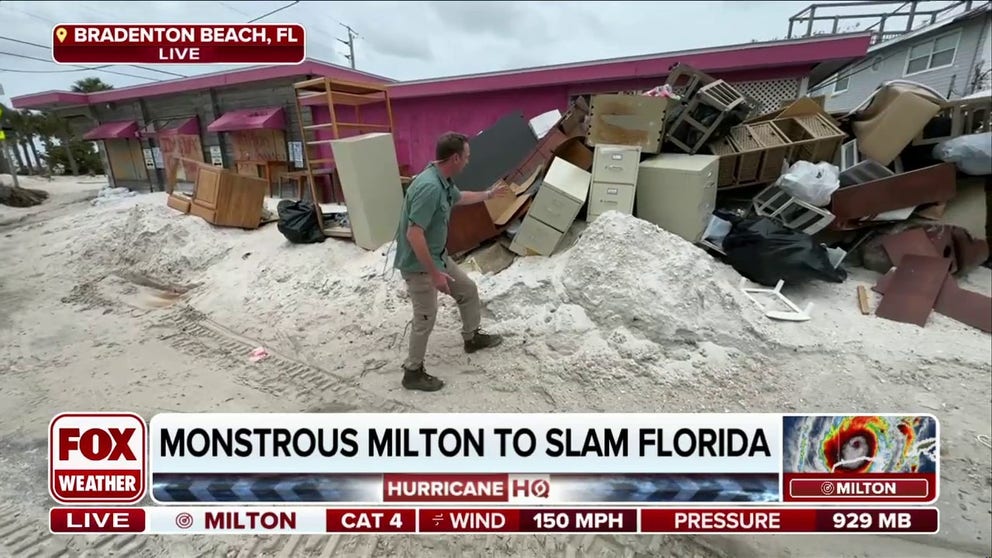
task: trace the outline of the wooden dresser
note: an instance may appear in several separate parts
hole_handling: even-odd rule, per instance
[[[215,225],[253,229],[260,225],[264,202],[269,186],[265,179],[239,174],[219,167],[203,164],[199,170],[194,195],[191,201],[189,213],[198,216]]]

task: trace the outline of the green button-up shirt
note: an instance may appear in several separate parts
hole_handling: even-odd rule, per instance
[[[406,236],[409,225],[416,225],[423,229],[431,256],[438,269],[445,269],[446,246],[451,210],[462,195],[451,179],[443,179],[435,165],[431,162],[409,185],[406,192],[397,237],[394,267],[404,272],[426,272],[416,256]]]

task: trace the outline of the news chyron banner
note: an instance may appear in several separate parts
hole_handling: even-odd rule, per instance
[[[693,414],[157,414],[148,423],[133,413],[66,413],[52,419],[50,437],[50,493],[56,502],[70,506],[51,509],[51,528],[54,533],[105,532],[179,533],[492,532],[770,533],[851,532],[934,533],[940,527],[936,509],[922,507],[938,497],[938,423],[934,416],[857,415]],[[148,497],[154,506],[130,507]]]
[[[302,63],[306,57],[305,28],[298,24],[59,24],[52,28],[52,55],[55,62],[65,64],[260,64],[270,65]]]

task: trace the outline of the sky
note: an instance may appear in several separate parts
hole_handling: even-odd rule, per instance
[[[355,42],[356,69],[400,80],[417,79],[718,46],[785,38],[789,17],[808,7],[809,1],[740,1],[700,2],[454,2],[450,1],[404,2],[330,2],[302,1],[260,21],[266,23],[302,23],[307,31],[307,56],[347,66],[347,47],[336,39],[347,39],[346,23],[359,35]],[[45,2],[0,0],[3,23],[0,27],[0,100],[9,106],[11,97],[48,90],[68,90],[73,81],[94,75],[117,87],[176,78],[161,71],[189,76],[231,68],[213,65],[115,66],[109,70],[132,75],[126,76],[17,57],[28,56],[50,60],[50,49],[7,40],[11,39],[49,45],[53,25],[60,23],[243,23],[291,3],[287,1],[155,2]]]

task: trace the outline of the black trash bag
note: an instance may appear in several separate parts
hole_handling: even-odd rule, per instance
[[[277,210],[279,217],[277,228],[290,242],[303,244],[324,242],[326,237],[320,227],[314,204],[308,201],[283,200],[278,203]]]
[[[812,236],[799,231],[792,230],[766,218],[754,218],[742,219],[736,216],[731,219],[732,228],[724,240],[723,245],[727,262],[739,273],[751,281],[771,288],[780,280],[792,285],[818,279],[841,284],[847,277],[847,272],[841,267],[833,267],[824,246],[814,240]]]

